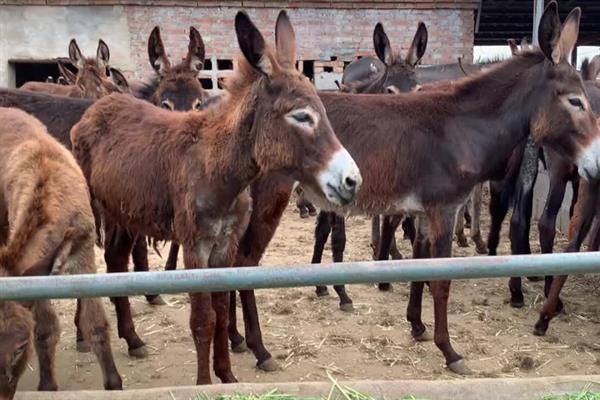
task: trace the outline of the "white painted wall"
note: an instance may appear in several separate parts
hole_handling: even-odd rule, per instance
[[[111,52],[111,60],[115,61],[115,66],[126,72],[132,72],[134,68],[130,51],[130,36],[126,14],[121,6],[91,7],[79,7],[75,6],[63,7],[33,6],[24,7],[16,6],[1,6],[0,11],[0,87],[14,87],[14,72],[9,64],[10,59],[49,59],[68,56],[68,44],[71,39],[75,38],[85,56],[95,56],[98,42],[101,37],[108,45]]]

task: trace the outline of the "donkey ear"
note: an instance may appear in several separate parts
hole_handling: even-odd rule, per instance
[[[576,45],[578,37],[579,31],[581,12],[581,8],[576,7],[568,15],[563,24],[558,43],[558,48],[560,53],[560,59],[570,62],[570,57],[572,52]]]
[[[561,25],[558,13],[558,9],[556,1],[552,0],[545,9],[540,21],[538,32],[539,44],[540,47],[545,56],[550,60],[555,63],[559,62],[560,54],[558,47],[558,42],[561,32]]]
[[[581,68],[581,75],[583,80],[587,80],[592,81],[596,80],[597,76],[600,71],[600,55],[596,55],[591,61],[586,58],[582,63]]]
[[[205,46],[202,38],[200,33],[194,27],[190,27],[189,43],[187,59],[189,66],[190,70],[194,72],[200,72],[203,68],[205,57]]]
[[[70,42],[68,50],[69,50],[69,57],[72,63],[79,68],[83,68],[83,62],[84,58],[83,57],[80,49],[75,39],[72,39]]]
[[[170,68],[170,63],[165,50],[163,42],[160,33],[160,29],[157,25],[152,31],[149,37],[148,44],[148,54],[150,63],[156,72],[162,75]]]
[[[246,60],[257,70],[267,75],[272,74],[274,67],[273,60],[267,53],[266,45],[262,35],[245,12],[240,11],[236,14],[235,21],[235,28],[239,46]]]
[[[406,62],[410,65],[414,66],[417,65],[424,55],[426,50],[428,39],[428,32],[426,26],[423,22],[419,22],[418,27],[407,55]]]
[[[277,19],[275,33],[276,40],[277,60],[284,68],[292,69],[295,67],[296,57],[296,39],[294,30],[286,12],[282,10]]]
[[[519,48],[515,39],[507,39],[507,42],[510,48],[512,56],[513,55],[517,55],[519,52]]]
[[[110,53],[108,45],[101,39],[99,39],[96,58],[99,65],[103,66],[104,68],[108,68],[109,66],[110,57]]]
[[[111,79],[113,82],[118,88],[121,93],[130,93],[130,90],[129,85],[127,80],[121,71],[115,68],[110,68],[110,75]]]
[[[74,85],[77,79],[77,78],[76,74],[71,71],[67,66],[65,61],[59,60],[57,60],[57,64],[59,71],[59,72],[69,85]]]
[[[527,37],[523,37],[520,42],[521,50],[524,50],[529,49],[530,45],[529,41],[528,41]]]
[[[393,64],[392,49],[387,35],[384,30],[382,23],[377,23],[374,32],[373,36],[374,46],[375,51],[379,59],[385,64],[389,66]]]

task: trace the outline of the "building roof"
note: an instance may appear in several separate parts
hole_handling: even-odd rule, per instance
[[[480,0],[358,0],[283,0],[261,1],[235,0],[107,0],[0,0],[0,5],[54,5],[131,5],[158,6],[218,7],[279,8],[325,8],[348,9],[477,9]]]
[[[505,45],[507,39],[513,38],[518,39],[525,37],[531,39],[533,27],[533,0],[481,0],[481,7],[475,34],[475,45]],[[560,0],[558,3],[561,20],[565,18],[572,9],[578,6],[582,8],[582,13],[579,40],[578,45],[600,45],[600,5],[600,0]]]

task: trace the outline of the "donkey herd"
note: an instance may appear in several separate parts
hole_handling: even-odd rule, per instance
[[[479,253],[497,254],[500,226],[510,206],[514,208],[510,233],[512,254],[528,253],[533,187],[540,157],[551,175],[547,205],[539,224],[543,252],[552,252],[556,218],[568,181],[575,187],[568,251],[578,251],[591,230],[591,249],[600,246],[600,229],[591,223],[600,207],[597,180],[600,176],[600,127],[594,113],[600,112],[600,85],[595,83],[600,57],[585,63],[580,75],[568,61],[577,42],[581,10],[576,7],[561,24],[554,0],[546,7],[539,28],[539,47],[511,42],[512,58],[481,66],[467,63],[417,68],[427,46],[427,27],[421,22],[406,56],[394,51],[381,23],[374,30],[375,57],[365,57],[348,65],[338,93],[318,91],[296,68],[296,39],[292,24],[283,10],[276,20],[274,46],[267,42],[245,12],[237,12],[234,26],[241,54],[234,74],[225,82],[225,90],[217,96],[204,90],[197,77],[206,57],[201,33],[190,27],[188,54],[179,65],[171,65],[157,26],[148,39],[148,55],[155,74],[143,81],[129,81],[111,64],[109,47],[100,39],[96,57],[85,58],[74,39],[68,46],[71,65],[58,63],[64,83],[30,82],[18,89],[0,89],[0,277],[95,273],[94,246],[103,246],[108,273],[127,271],[130,254],[136,271],[148,271],[148,245],[167,240],[172,242],[165,269],[175,269],[180,245],[185,269],[258,265],[296,188],[302,215],[318,213],[313,262],[321,261],[325,242],[331,233],[334,262],[342,261],[345,244],[345,216],[358,213],[373,217],[372,240],[375,259],[400,258],[393,235],[400,225],[413,245],[413,257],[451,257],[455,229],[461,246],[468,245],[463,232],[466,217]],[[197,384],[211,383],[210,356],[212,343],[214,374],[224,383],[235,382],[228,351],[253,350],[259,368],[269,371],[279,368],[263,343],[254,291],[240,291],[246,337],[236,330],[236,293],[191,293],[190,327],[197,356]],[[40,364],[39,390],[58,390],[53,363],[60,334],[57,317],[49,300],[24,303],[0,301],[0,399],[12,399],[34,345]],[[442,353],[449,369],[459,374],[470,374],[469,368],[450,342],[447,315],[450,281],[428,281],[434,304],[435,333],[429,335],[420,315],[425,282],[411,282],[407,316],[415,341],[433,340]],[[100,299],[79,299],[75,319],[78,352],[93,351],[101,367],[105,390],[122,390],[122,380],[113,359],[108,322]],[[127,297],[111,298],[116,308],[118,336],[126,340],[131,357],[147,357],[146,345],[136,331]],[[566,277],[546,277],[546,300],[534,333],[543,336],[552,317],[564,307],[558,297]],[[482,183],[490,181],[492,225],[486,248],[479,229]],[[523,306],[520,277],[509,282],[512,307]],[[343,286],[336,286],[342,311],[353,311],[352,301]],[[147,295],[150,304],[164,304],[159,295]],[[317,287],[317,296],[327,295],[327,287]],[[379,290],[391,290],[390,283],[381,282]]]

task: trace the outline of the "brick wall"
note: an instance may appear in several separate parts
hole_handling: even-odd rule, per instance
[[[384,10],[320,9],[310,8],[288,10],[298,38],[298,54],[300,59],[329,61],[334,57],[340,60],[353,60],[357,54],[373,54],[372,34],[375,23],[382,21],[393,46],[405,54],[415,32],[418,21],[425,21],[429,32],[429,44],[423,64],[455,63],[458,56],[466,60],[472,60],[474,17],[474,11],[466,9],[443,9],[421,10],[393,9]],[[148,66],[146,44],[148,34],[155,25],[159,25],[167,48],[173,57],[183,57],[187,44],[188,27],[194,25],[201,33],[206,45],[208,57],[215,55],[219,58],[234,58],[239,52],[232,24],[237,8],[142,7],[126,6],[126,14],[130,27],[131,54],[136,65]],[[262,32],[271,37],[279,8],[249,8],[249,13]]]
[[[126,72],[128,76],[144,76],[151,71],[147,57],[147,38],[154,25],[160,25],[167,50],[174,61],[183,57],[187,48],[189,25],[199,29],[206,44],[208,58],[233,59],[238,55],[238,49],[233,27],[234,15],[242,5],[264,33],[271,39],[277,14],[281,7],[287,8],[295,28],[299,44],[298,54],[300,59],[327,62],[335,58],[340,62],[353,60],[357,55],[373,54],[372,33],[376,22],[383,22],[393,46],[405,54],[416,29],[417,21],[425,21],[429,31],[429,44],[423,64],[435,64],[455,62],[458,57],[471,61],[474,36],[474,14],[478,0],[392,1],[388,0],[238,1],[133,0],[0,0],[0,30],[2,37],[0,44],[0,85],[12,85],[10,59],[46,59],[65,56],[68,42],[73,37],[77,39],[85,54],[94,54],[98,38],[103,38],[111,48],[113,64]],[[65,8],[65,4],[82,6]]]

